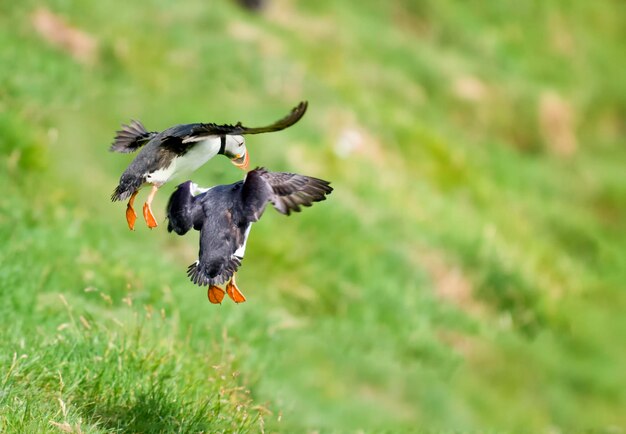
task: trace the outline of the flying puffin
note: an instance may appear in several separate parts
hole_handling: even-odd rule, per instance
[[[120,201],[128,199],[126,217],[129,228],[133,230],[137,215],[133,208],[135,198],[140,189],[146,184],[150,184],[152,188],[143,207],[143,215],[148,227],[153,228],[158,225],[151,209],[152,200],[160,187],[172,177],[190,173],[194,171],[218,154],[227,156],[235,166],[247,170],[249,158],[243,135],[279,131],[291,126],[300,120],[306,111],[308,103],[305,101],[294,107],[287,116],[268,126],[253,128],[245,127],[239,122],[234,125],[220,125],[213,123],[200,123],[176,125],[161,132],[148,132],[141,122],[133,120],[119,130],[110,148],[112,152],[128,153],[136,151],[143,146],[141,150],[121,176],[119,183],[111,197],[111,201]]]
[[[235,303],[245,302],[246,298],[237,287],[235,280],[235,274],[243,258],[252,223],[259,220],[269,202],[282,214],[289,215],[292,211],[299,212],[302,206],[311,206],[313,202],[323,201],[332,190],[329,182],[319,179],[291,173],[270,172],[263,168],[258,168],[249,172],[244,180],[228,185],[220,185],[207,189],[200,188],[190,181],[180,184],[171,196],[167,205],[168,231],[183,235],[192,228],[200,231],[200,247],[198,260],[189,266],[187,274],[192,282],[200,286],[208,285],[208,299],[213,303],[221,303],[225,291],[217,286],[226,282],[226,292]]]

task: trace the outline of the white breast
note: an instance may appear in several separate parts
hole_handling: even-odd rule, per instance
[[[248,238],[251,228],[252,224],[250,223],[246,229],[244,236],[244,241],[241,247],[236,250],[234,254],[234,255],[239,257],[239,258],[243,259],[245,252],[247,242]]]
[[[168,167],[160,169],[150,174],[145,174],[147,182],[159,185],[163,184],[172,178],[182,176],[190,173],[196,170],[219,152],[220,146],[220,137],[211,137],[204,140],[200,141],[184,155],[173,159],[171,163]]]

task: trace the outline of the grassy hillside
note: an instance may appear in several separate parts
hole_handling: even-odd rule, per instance
[[[619,1],[505,2],[409,1],[384,2],[272,0],[266,12],[253,16],[228,1],[28,1],[0,4],[0,299],[0,432],[330,432],[434,430],[555,433],[589,429],[619,433],[626,425],[626,316],[626,185],[625,178],[626,88],[623,49],[626,44],[626,5]],[[106,152],[116,129],[133,117],[152,130],[192,121],[268,123],[305,98],[311,106],[302,121],[285,132],[248,138],[252,164],[330,179],[335,189],[329,200],[288,218],[269,210],[253,231],[238,281],[249,302],[209,305],[205,290],[188,282],[184,270],[197,256],[197,234],[180,237],[140,225],[132,234],[126,227],[123,205],[108,199],[131,156]],[[233,182],[243,175],[220,156],[193,175],[199,185]],[[171,184],[157,194],[154,209],[161,222]]]

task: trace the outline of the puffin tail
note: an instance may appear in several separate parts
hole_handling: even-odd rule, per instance
[[[111,201],[115,202],[118,201],[122,201],[130,198],[133,193],[140,189],[144,181],[140,178],[129,178],[122,176],[119,185],[116,187],[111,196]]]
[[[125,191],[124,190],[121,184],[116,187],[111,196],[111,201],[113,202],[125,200],[125,199],[130,197],[132,193]]]
[[[204,263],[199,260],[193,263],[188,267],[187,274],[191,281],[198,286],[215,285],[219,285],[229,280],[237,270],[241,263],[242,258],[232,254],[228,259],[220,263],[216,263],[210,264]]]

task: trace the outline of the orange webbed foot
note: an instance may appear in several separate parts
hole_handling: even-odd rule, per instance
[[[137,215],[133,207],[134,201],[138,193],[138,191],[136,191],[131,194],[128,204],[127,202],[126,217],[128,225],[128,226],[130,230],[134,230],[135,220],[136,222]]]
[[[208,293],[207,293],[209,301],[214,304],[221,304],[221,303],[225,295],[224,290],[216,286],[212,285],[208,287]]]
[[[158,226],[158,224],[152,212],[150,205],[146,202],[143,207],[143,215],[148,227],[152,229]]]
[[[236,303],[241,303],[246,301],[246,297],[244,296],[236,285],[235,281],[234,276],[233,277],[227,285],[226,288],[226,292],[231,299]]]
[[[136,221],[137,215],[132,205],[129,203],[127,206],[126,213],[126,217],[129,229],[134,230],[135,223]]]

